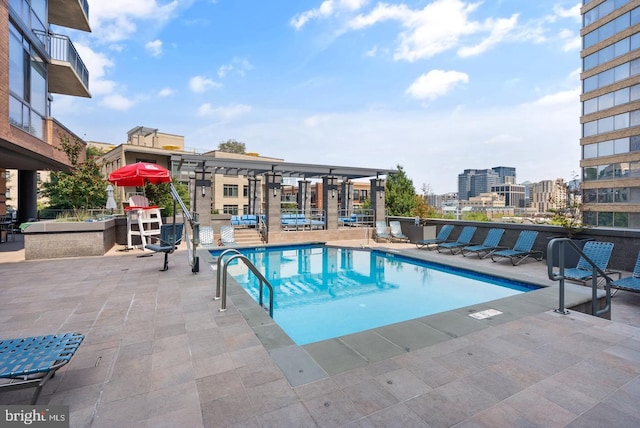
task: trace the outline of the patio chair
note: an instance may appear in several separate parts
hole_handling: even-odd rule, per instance
[[[152,244],[146,244],[145,248],[156,252],[160,252],[164,253],[164,262],[162,271],[168,270],[168,255],[174,252],[181,241],[183,232],[183,224],[163,224],[160,228],[160,233],[159,237],[151,237],[151,240],[155,240],[159,242]]]
[[[585,243],[582,251],[599,269],[606,273],[614,246],[614,244],[610,242],[589,241]],[[586,284],[593,276],[593,266],[582,256],[581,256],[576,267],[564,269],[564,278],[570,280]],[[598,272],[596,276],[601,276]]]
[[[48,380],[52,378],[57,370],[69,362],[84,339],[84,335],[71,332],[62,334],[0,340],[0,391],[9,391],[33,387],[37,388],[32,396],[30,404],[35,405],[42,389]],[[1,380],[8,380],[6,383]]]
[[[205,246],[213,246],[215,242],[214,241],[214,236],[213,227],[211,226],[200,226],[199,231],[200,245]]]
[[[543,251],[532,250],[533,246],[538,235],[538,231],[523,230],[520,233],[513,248],[495,251],[490,256],[492,261],[497,262],[496,258],[508,258],[514,266],[518,265],[531,256],[535,258],[537,261],[541,261],[543,256]]]
[[[409,237],[404,234],[401,229],[401,225],[399,221],[389,221],[391,241],[409,242]]]
[[[386,222],[384,220],[382,221],[376,221],[375,225],[374,238],[377,243],[379,239],[382,240],[387,241],[387,242],[391,240],[391,235],[388,235]]]
[[[238,245],[235,240],[235,231],[233,226],[221,226],[220,229],[221,234],[219,244],[222,246],[233,246]]]
[[[469,253],[473,253],[477,254],[480,259],[483,259],[490,256],[494,252],[501,248],[499,244],[505,232],[505,229],[499,228],[491,228],[488,232],[486,237],[482,244],[478,245],[474,245],[463,247],[460,251],[462,255],[466,257],[465,252]]]
[[[132,207],[149,207],[149,201],[147,197],[143,195],[131,195],[128,200],[129,206]]]
[[[446,249],[450,250],[451,254],[456,254],[460,252],[462,248],[470,245],[474,235],[477,229],[475,226],[465,226],[456,241],[452,242],[447,242],[441,243],[436,246],[436,250],[439,252]]]
[[[425,247],[430,250],[430,246],[435,245],[446,242],[454,228],[454,225],[444,225],[439,232],[435,238],[431,239],[424,239],[416,241],[416,246],[421,249]]]
[[[611,283],[611,287],[618,289],[627,291],[636,292],[640,292],[640,253],[639,253],[636,260],[635,266],[632,273],[631,277],[620,278],[616,280]]]

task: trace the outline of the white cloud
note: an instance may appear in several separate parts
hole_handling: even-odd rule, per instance
[[[92,95],[99,95],[110,94],[115,90],[116,82],[106,79],[107,71],[114,66],[114,63],[104,54],[96,52],[89,47],[81,43],[75,43],[74,45],[80,56],[87,67],[89,74],[89,89]]]
[[[469,20],[469,15],[479,7],[480,3],[465,3],[459,0],[437,0],[428,4],[421,10],[411,10],[405,4],[395,5],[380,3],[368,14],[355,17],[349,24],[351,29],[358,30],[389,20],[398,21],[404,29],[399,35],[394,59],[413,62],[419,59],[428,58],[457,46],[462,36],[474,34],[482,30],[483,26],[479,23]],[[489,22],[485,27],[491,27]]]
[[[200,106],[197,111],[196,115],[199,117],[217,118],[226,120],[249,112],[253,109],[249,106],[240,104],[227,106],[214,107],[209,103],[205,103]]]
[[[446,94],[461,83],[468,83],[470,78],[465,73],[454,71],[432,70],[427,73],[422,75],[412,83],[405,93],[414,98],[432,100]]]
[[[151,55],[157,57],[163,54],[163,42],[158,39],[145,43],[145,48],[150,54]]]
[[[162,89],[158,92],[158,96],[163,97],[167,97],[172,95],[176,93],[176,91],[171,88],[167,87]]]
[[[195,76],[190,79],[189,83],[189,87],[193,92],[198,93],[202,93],[214,88],[217,88],[222,86],[221,84],[203,76]]]
[[[247,72],[254,68],[252,64],[245,58],[234,57],[229,65],[227,64],[220,66],[217,73],[218,77],[222,78],[229,74],[229,73],[234,72],[241,76],[245,76]]]
[[[551,94],[546,95],[532,102],[533,105],[540,106],[551,106],[567,104],[574,104],[579,105],[580,93],[580,87],[570,90],[562,91]]]
[[[162,4],[156,0],[110,0],[106,1],[95,1],[91,3],[90,23],[93,34],[99,41],[107,43],[117,42],[128,38],[139,29],[135,21],[147,21],[147,25],[154,25],[159,26],[163,25],[169,20],[180,5],[180,0],[173,0]]]
[[[559,32],[558,36],[562,44],[562,50],[565,52],[575,51],[579,51],[582,47],[582,41],[580,36],[572,31],[570,30],[564,29]]]
[[[108,108],[115,110],[124,111],[128,110],[135,104],[134,101],[128,99],[121,95],[117,94],[113,94],[104,97],[100,104]]]
[[[554,13],[561,18],[571,18],[580,23],[581,21],[581,15],[580,10],[582,5],[581,1],[575,4],[575,5],[568,9],[565,9],[558,5],[555,5],[553,8]]]
[[[297,30],[303,27],[308,22],[313,19],[320,19],[327,18],[343,10],[352,12],[361,9],[369,0],[324,0],[318,8],[308,10],[295,16],[290,20],[290,24]]]
[[[458,55],[461,57],[466,57],[478,55],[483,53],[493,46],[501,42],[513,31],[517,24],[518,19],[518,15],[514,14],[509,19],[504,19],[488,20],[484,25],[490,29],[490,35],[474,46],[466,47],[461,47],[458,51]]]
[[[318,127],[318,126],[322,124],[330,121],[331,117],[332,116],[326,115],[315,115],[305,118],[303,122],[305,126],[312,128]]]

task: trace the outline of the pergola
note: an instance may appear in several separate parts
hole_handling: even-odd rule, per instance
[[[393,169],[357,167],[287,162],[271,159],[235,159],[193,154],[172,154],[171,164],[180,171],[183,164],[196,165],[195,186],[205,186],[211,182],[205,178],[205,174],[217,174],[246,176],[249,184],[249,213],[255,214],[259,190],[258,179],[264,177],[265,192],[264,199],[268,230],[279,230],[281,218],[280,195],[283,177],[299,178],[299,193],[306,196],[310,190],[309,178],[322,180],[323,210],[326,214],[326,229],[336,229],[338,224],[338,199],[336,193],[339,181],[342,181],[342,210],[349,210],[350,196],[352,188],[350,180],[369,178],[371,182],[370,198],[374,219],[384,219],[384,177],[397,172]],[[303,203],[302,210],[309,209]],[[302,197],[303,202],[308,198]]]

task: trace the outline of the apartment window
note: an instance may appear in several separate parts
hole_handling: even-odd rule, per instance
[[[243,205],[243,214],[249,214],[249,206],[247,205]]]
[[[249,193],[248,187],[249,186],[245,185],[243,187],[243,197],[248,197]]]
[[[238,206],[236,205],[224,205],[223,208],[223,213],[225,214],[238,215]]]
[[[588,48],[628,28],[636,23],[640,14],[638,12],[639,7],[631,11],[626,13],[594,30],[584,36],[584,49]],[[602,4],[606,6],[600,11],[600,7],[593,9],[599,11],[595,14],[592,14],[593,10],[585,14],[585,18],[588,14],[590,20],[598,16],[604,16],[612,12],[615,7],[620,7],[620,5],[610,1]],[[605,12],[604,15],[600,15],[600,12]],[[595,22],[595,20],[590,22],[590,23]]]
[[[584,57],[583,62],[583,71],[589,70],[599,65],[603,64],[634,50],[640,47],[640,33],[635,34],[622,40]]]
[[[12,125],[41,139],[43,138],[43,120],[42,116],[46,115],[46,72],[43,66],[44,62],[32,48],[28,40],[10,23],[9,48],[9,87],[10,91],[9,108],[9,120]]]
[[[626,62],[616,67],[606,70],[587,78],[582,81],[582,92],[585,93],[590,92],[627,78],[630,77],[637,76],[640,72],[640,60],[636,59],[630,62]]]
[[[593,121],[587,122],[583,124],[583,137],[591,136],[609,132],[616,130],[626,129],[632,127],[640,126],[640,110],[635,110],[633,111],[614,116],[606,117]]]
[[[224,184],[223,189],[223,196],[226,197],[238,197],[238,185],[226,184]],[[236,208],[236,215],[237,213],[237,206]]]
[[[11,189],[9,188],[7,188],[5,192],[5,195],[6,199],[11,199],[12,195],[11,197]]]

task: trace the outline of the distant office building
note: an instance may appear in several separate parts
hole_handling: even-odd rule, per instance
[[[548,213],[552,209],[562,207],[567,199],[566,184],[562,178],[554,180],[545,180],[531,185],[531,208],[540,213]]]
[[[473,197],[478,196],[483,193],[490,193],[493,186],[503,183],[515,181],[515,168],[505,167],[494,167],[496,168],[479,170],[475,169],[466,169],[463,173],[458,175],[458,194],[460,200],[468,200]],[[513,180],[509,178],[505,182],[504,177],[514,177]],[[512,174],[514,175],[504,175],[501,178],[501,174]]]
[[[521,208],[525,208],[525,186],[523,185],[514,184],[509,182],[506,182],[492,187],[490,192],[495,193],[505,198],[505,206],[510,207]],[[516,177],[511,176],[507,176],[509,180]]]
[[[581,166],[583,183],[584,221],[592,225],[628,228],[640,228],[640,136],[640,0],[584,0],[581,11],[583,20],[582,35],[582,117],[582,137],[580,141],[582,152]]]
[[[497,166],[499,167],[493,167],[492,170],[497,173],[499,177],[500,183],[511,184],[516,184],[516,167]]]

